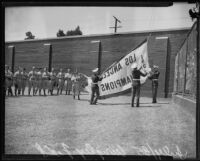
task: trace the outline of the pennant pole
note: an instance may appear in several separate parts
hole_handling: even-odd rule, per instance
[[[102,45],[100,40],[99,44],[99,48],[98,57],[98,66],[99,70],[98,73],[100,76],[101,70],[101,65],[102,51]]]
[[[101,65],[102,51],[102,44],[100,40],[95,40],[97,41],[91,41],[91,43],[98,43],[99,46],[98,51],[98,62],[97,67],[99,68],[98,73],[99,75],[101,72]]]
[[[150,53],[148,52],[148,44],[149,44],[150,38],[151,37],[151,32],[147,38],[147,52]],[[149,67],[151,66],[150,62],[149,62]],[[152,64],[152,65],[154,65]],[[149,61],[149,60],[148,60]]]
[[[149,41],[149,40],[151,36],[151,32],[148,37],[147,35],[147,46]]]

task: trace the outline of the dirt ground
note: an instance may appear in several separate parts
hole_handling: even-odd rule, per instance
[[[195,157],[196,144],[195,133],[196,135],[195,127],[196,129],[195,119],[191,114],[174,104],[172,104],[170,99],[158,98],[158,104],[151,104],[151,98],[141,97],[140,102],[140,107],[130,108],[130,96],[122,96],[114,97],[103,100],[99,100],[97,105],[89,105],[89,94],[81,95],[81,100],[73,100],[72,95],[48,96],[32,96],[6,97],[5,102],[5,154],[87,154],[145,155],[168,154],[177,157]]]

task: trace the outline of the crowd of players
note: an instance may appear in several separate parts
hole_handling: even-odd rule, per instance
[[[81,74],[76,71],[73,74],[69,68],[65,74],[61,68],[57,74],[53,67],[51,71],[52,72],[48,72],[46,67],[42,71],[42,67],[37,69],[33,66],[31,71],[28,74],[25,69],[26,68],[19,67],[17,71],[13,74],[10,70],[8,65],[5,65],[5,96],[14,96],[12,95],[18,96],[20,95],[24,96],[24,92],[27,85],[28,87],[28,94],[30,97],[32,89],[32,96],[37,95],[37,91],[41,97],[42,90],[45,97],[46,95],[46,90],[48,90],[48,94],[53,95],[54,88],[57,88],[57,95],[62,94],[63,90],[66,91],[65,95],[70,95],[71,90],[74,100],[77,95],[80,101],[80,95],[81,89],[88,85],[87,82],[87,81],[81,81]],[[138,67],[137,63],[133,63],[131,67],[132,71],[133,80],[132,81],[132,91],[131,106],[134,107],[134,101],[136,96],[136,107],[139,107],[140,91],[140,76],[148,76],[149,79],[152,80],[152,103],[157,103],[156,98],[157,97],[158,79],[160,73],[158,70],[158,66],[154,65],[153,70],[147,73],[142,73]],[[99,97],[99,87],[98,82],[104,78],[99,75],[99,69],[97,68],[91,71],[94,73],[91,77],[92,82],[91,83],[91,96],[90,103],[91,105],[96,104]],[[12,86],[14,86],[14,93],[13,95]],[[86,82],[85,85],[81,83]]]
[[[28,96],[33,95],[33,96],[37,95],[37,94],[41,96],[42,95],[46,96],[47,94],[49,95],[53,95],[54,90],[57,89],[57,95],[62,94],[64,90],[66,95],[70,95],[71,90],[74,100],[76,96],[80,99],[81,84],[80,82],[81,78],[81,74],[76,71],[72,73],[70,69],[67,69],[67,70],[66,74],[61,67],[60,72],[56,73],[53,67],[50,73],[49,71],[48,73],[47,68],[37,68],[37,69],[33,66],[31,71],[27,73],[25,68],[19,67],[18,66],[18,70],[14,73],[12,73],[8,65],[5,65],[5,95],[8,96],[17,96],[21,95],[24,96],[25,94],[25,88],[28,87]],[[12,88],[14,85],[14,94]]]

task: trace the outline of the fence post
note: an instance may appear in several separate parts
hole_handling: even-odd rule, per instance
[[[197,50],[196,54],[197,58],[196,61],[197,65],[196,72],[197,76],[196,81],[197,79],[196,83],[197,87],[196,88],[196,127],[197,131],[196,148],[197,148],[196,155],[197,159],[200,159],[200,122],[199,124],[200,120],[200,106],[199,108],[200,104],[200,79],[199,81],[200,77],[199,75],[200,69],[200,52],[199,48],[200,42],[199,43],[200,37],[200,33],[199,35],[200,29],[200,3],[198,0],[197,3],[198,8],[197,25]]]
[[[187,66],[187,61],[188,47],[188,36],[186,42],[187,43],[186,46],[186,50],[185,63],[185,69],[184,82],[184,93],[186,93],[186,78],[187,70],[186,72]]]
[[[11,69],[12,73],[14,73],[15,59],[15,46],[8,46],[8,48],[11,48],[12,52],[12,58],[11,65]]]
[[[180,66],[179,61],[180,55],[179,57],[180,53],[178,51],[178,55],[177,53],[178,57],[177,66],[178,66],[177,73],[177,93],[179,93],[179,64]]]
[[[51,72],[52,64],[52,45],[50,44],[44,44],[44,46],[48,46],[49,47],[48,51],[49,49],[49,54],[48,67],[48,71]]]
[[[175,66],[174,79],[174,94],[177,94],[178,90],[178,52],[175,58]]]
[[[169,81],[170,77],[169,79],[170,75],[170,62],[171,56],[170,49],[171,47],[169,42],[169,38],[167,38],[166,42],[167,40],[167,50],[166,61],[166,65],[165,78],[164,93],[164,97],[167,98],[168,98],[169,88]]]
[[[52,64],[52,45],[50,43],[49,50],[49,72],[51,72]]]
[[[98,57],[98,67],[99,69],[98,74],[102,73],[101,72],[101,64],[102,50],[102,45],[100,40],[99,44],[99,48]]]

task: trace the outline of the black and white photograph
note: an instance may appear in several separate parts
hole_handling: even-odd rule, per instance
[[[53,6],[43,5],[21,5],[5,5],[5,18],[4,31],[5,37],[3,54],[5,59],[3,66],[5,73],[3,88],[4,98],[4,127],[4,155],[15,155],[68,156],[68,159],[74,159],[75,154],[87,160],[86,156],[94,155],[103,160],[106,155],[113,156],[151,156],[158,160],[163,156],[175,159],[194,159],[198,157],[199,148],[197,143],[199,134],[197,122],[199,115],[199,59],[199,18],[200,1],[185,2],[156,3],[138,3],[139,5],[122,6],[118,5],[109,6],[87,5],[57,5]]]

